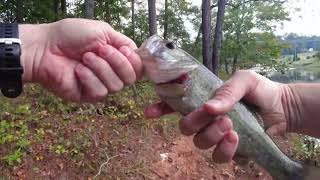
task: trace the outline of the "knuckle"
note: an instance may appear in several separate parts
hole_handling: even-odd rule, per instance
[[[222,87],[216,90],[215,94],[215,98],[219,100],[229,99],[231,99],[229,98],[234,96],[233,88],[231,84],[229,83],[225,83]]]
[[[114,83],[108,87],[108,88],[110,92],[111,93],[115,93],[123,89],[124,85],[120,80],[119,82],[115,83]]]
[[[135,84],[134,83],[136,80],[136,74],[133,72],[129,73],[127,73],[127,78],[125,78],[124,82],[129,85]]]
[[[258,75],[255,71],[251,70],[239,70],[235,73],[235,77],[236,76],[246,77],[249,81],[256,81],[258,79]]]
[[[226,132],[224,131],[228,131],[232,129],[233,129],[233,124],[230,118],[226,116],[225,116],[219,121],[221,122],[218,122],[220,130]]]
[[[208,142],[212,145],[216,145],[223,137],[223,135],[224,134],[220,133],[221,132],[216,130],[214,131],[218,133],[216,133],[207,131],[203,132],[202,137],[202,139]]]

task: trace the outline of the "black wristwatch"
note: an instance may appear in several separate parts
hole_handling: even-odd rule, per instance
[[[21,94],[23,89],[22,82],[23,67],[22,67],[20,62],[21,50],[21,42],[19,38],[19,31],[17,23],[0,23],[0,86],[2,94],[7,97],[11,98],[15,98]]]

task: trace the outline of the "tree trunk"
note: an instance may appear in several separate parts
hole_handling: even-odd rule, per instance
[[[237,68],[238,54],[235,54],[233,60],[232,69],[232,73],[236,72]]]
[[[222,35],[224,17],[225,13],[225,9],[227,0],[219,0],[218,3],[218,10],[217,14],[215,32],[213,45],[212,56],[212,61],[213,73],[217,75],[218,75],[219,69],[219,65],[221,49],[222,39],[223,33]]]
[[[196,38],[194,44],[193,50],[195,50],[200,40],[200,36],[202,31],[202,24],[201,24]]]
[[[131,0],[131,7],[132,19],[131,17],[132,25],[132,38],[134,42],[135,40],[135,1],[133,0]]]
[[[105,2],[101,0],[100,2],[102,7],[103,6],[105,5],[106,9],[105,17],[104,18],[107,23],[111,24],[111,21],[112,17],[111,19],[110,4],[107,2]]]
[[[90,19],[94,19],[94,0],[85,0],[85,18]]]
[[[227,59],[225,59],[224,63],[225,61],[225,68],[226,74],[230,74],[229,69],[229,63]]]
[[[157,25],[156,8],[156,0],[148,0],[148,4],[149,20],[149,35],[151,36],[155,34],[157,34]]]
[[[168,36],[167,38],[168,34],[168,0],[165,0],[165,9],[164,24],[164,35],[163,35],[165,40],[167,40]]]
[[[67,7],[66,0],[61,0],[61,7],[62,17],[66,17],[67,11]]]
[[[60,1],[58,0],[54,0],[54,7],[55,19],[56,21],[59,20],[60,17],[59,8]]]
[[[211,57],[211,32],[211,12],[210,8],[211,4],[211,0],[202,0],[202,34],[203,34],[202,38],[203,46],[202,50],[203,58],[203,63],[208,69],[212,71],[212,65],[210,55]]]
[[[22,5],[23,1],[16,1],[16,22],[18,23],[22,23],[23,21],[23,7]]]

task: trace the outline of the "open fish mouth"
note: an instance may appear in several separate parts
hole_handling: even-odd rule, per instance
[[[173,83],[178,84],[183,84],[189,79],[189,75],[186,73],[179,76],[179,77],[170,81],[162,83],[157,83],[157,85],[168,84],[175,84]]]

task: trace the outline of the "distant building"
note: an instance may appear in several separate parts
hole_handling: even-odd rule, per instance
[[[307,51],[312,52],[315,50],[313,48],[308,48],[310,49]]]

